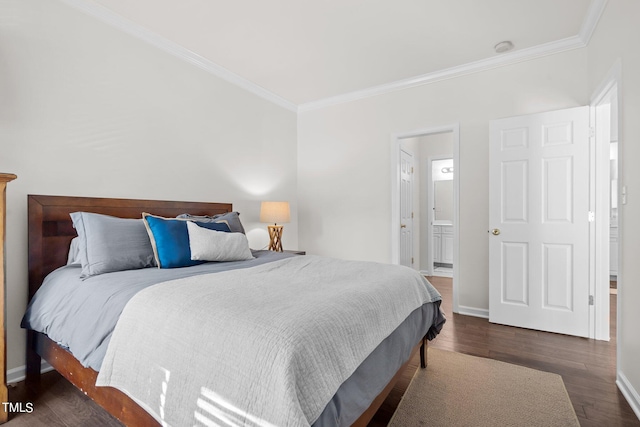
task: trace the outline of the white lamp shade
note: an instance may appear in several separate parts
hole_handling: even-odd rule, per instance
[[[280,223],[288,223],[290,220],[290,211],[289,202],[285,202],[263,201],[261,204],[260,221],[264,223],[271,223],[275,224]]]

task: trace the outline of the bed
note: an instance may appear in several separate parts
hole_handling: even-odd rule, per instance
[[[121,218],[140,218],[143,211],[171,218],[184,213],[195,215],[215,215],[232,211],[232,205],[224,203],[178,202],[143,200],[94,198],[29,195],[28,199],[29,219],[29,296],[30,302],[43,283],[45,277],[66,264],[71,239],[77,235],[69,215],[73,212],[91,212]],[[357,408],[357,416],[348,413],[349,425],[366,425],[383,401],[415,352],[420,351],[422,367],[426,366],[425,351],[428,335],[431,339],[438,333],[444,322],[444,318],[439,308],[439,301],[435,299],[415,310],[400,325],[419,322],[420,326],[412,326],[419,335],[408,348],[400,349],[397,343],[401,334],[406,339],[407,333],[395,330],[379,343],[337,390],[313,425],[332,425],[343,407]],[[158,426],[163,419],[154,411],[150,414],[148,405],[130,392],[124,393],[115,388],[95,385],[99,375],[96,369],[87,366],[87,361],[80,362],[67,348],[43,333],[28,328],[27,335],[27,382],[38,381],[41,368],[41,359],[45,360],[68,380],[126,425],[147,426]],[[285,276],[292,271],[311,268],[316,264],[328,261],[296,256],[292,261],[285,256],[273,262],[265,259],[276,255],[255,252],[255,259],[269,261],[264,264],[241,270],[214,274],[215,280],[222,281],[223,274],[230,278],[237,276],[243,281],[245,272],[283,268]],[[372,379],[372,373],[379,369],[381,360],[397,359],[398,368]],[[358,343],[367,341],[368,337],[355,337]],[[249,346],[250,351],[260,352],[260,347]],[[375,393],[368,389],[372,380],[375,385]],[[134,358],[125,364],[139,362]],[[129,345],[126,341],[120,344],[125,348]],[[118,327],[126,322],[121,319],[118,323]],[[127,309],[135,304],[128,302]],[[173,284],[176,280],[165,282]],[[139,368],[144,369],[144,363]]]

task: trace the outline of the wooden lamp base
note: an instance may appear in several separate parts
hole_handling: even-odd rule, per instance
[[[269,225],[268,230],[270,238],[269,250],[279,252],[283,252],[282,241],[283,226],[275,225]]]

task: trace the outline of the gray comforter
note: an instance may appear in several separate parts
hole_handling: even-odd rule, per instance
[[[439,294],[420,274],[408,268],[375,263],[357,262],[307,256],[286,259],[251,268],[170,281],[146,288],[131,298],[118,321],[100,371],[97,384],[121,389],[162,422],[173,426],[225,424],[263,426],[291,426],[310,425],[315,421],[341,385],[373,350],[413,312],[424,304],[440,300]]]
[[[148,268],[115,272],[94,276],[84,280],[80,280],[81,265],[69,265],[58,269],[47,276],[43,284],[30,303],[23,318],[21,326],[46,334],[50,339],[67,348],[82,365],[99,371],[114,328],[127,302],[137,293],[143,289],[162,282],[203,274],[251,267],[293,256],[289,254],[269,251],[253,251],[255,259],[247,261],[216,263],[208,263],[186,268],[166,269]]]

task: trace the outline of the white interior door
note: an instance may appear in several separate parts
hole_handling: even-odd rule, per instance
[[[580,336],[588,336],[589,330],[589,106],[491,121],[490,129],[490,322]]]
[[[409,267],[413,267],[413,181],[413,156],[401,149],[400,164],[400,175],[401,179],[400,194],[401,213],[400,218],[400,264]]]

